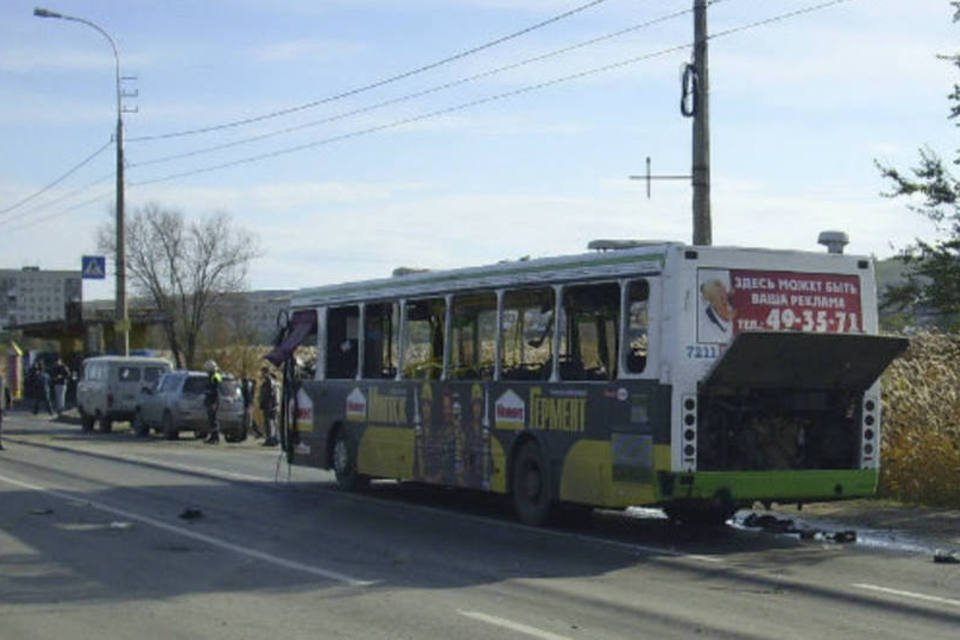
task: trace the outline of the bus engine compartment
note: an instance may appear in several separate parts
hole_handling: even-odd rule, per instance
[[[850,469],[859,467],[861,439],[859,414],[862,395],[842,390],[817,390],[755,389],[744,393],[728,395],[702,395],[699,402],[698,469],[705,471],[799,470],[804,469]]]
[[[738,334],[697,387],[697,468],[704,471],[762,471],[860,468],[862,453],[872,452],[879,441],[879,424],[872,415],[862,416],[864,403],[874,406],[875,400],[864,398],[891,360],[906,348],[907,342],[904,338],[859,334],[746,333]]]

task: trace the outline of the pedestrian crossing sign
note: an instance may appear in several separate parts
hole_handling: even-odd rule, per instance
[[[83,279],[106,279],[106,260],[105,256],[82,256],[82,265],[81,270]]]

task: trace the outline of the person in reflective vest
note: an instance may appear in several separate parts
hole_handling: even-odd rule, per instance
[[[220,383],[223,378],[216,362],[212,360],[208,360],[203,366],[208,375],[207,386],[205,393],[204,402],[207,411],[208,427],[209,434],[205,442],[208,444],[218,444],[220,440],[220,428],[218,416],[219,404],[219,393]]]

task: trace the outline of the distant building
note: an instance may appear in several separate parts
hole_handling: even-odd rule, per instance
[[[41,270],[37,267],[25,267],[19,270],[11,269],[0,269],[0,331],[21,325],[36,323],[68,320],[79,321],[82,298],[82,280],[80,271],[65,271]]]
[[[293,291],[289,290],[257,290],[227,295],[217,303],[217,318],[221,321],[228,323],[233,331],[247,341],[254,344],[271,344],[277,333],[277,318],[280,313],[289,309]],[[212,322],[208,329],[217,330],[216,324]]]
[[[289,290],[257,290],[226,295],[217,301],[208,316],[205,330],[206,336],[216,343],[216,337],[225,333],[247,344],[272,344],[277,332],[277,316],[289,308],[293,292]],[[162,330],[163,323],[170,320],[157,312],[151,301],[143,298],[130,298],[128,302],[130,317],[142,319],[143,323],[151,325],[151,329],[143,335],[148,346],[159,347],[165,344],[166,337]],[[113,300],[95,300],[83,304],[83,319],[88,323],[113,321],[114,305]]]

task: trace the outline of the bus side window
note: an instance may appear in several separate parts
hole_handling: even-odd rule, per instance
[[[452,307],[452,337],[449,379],[489,380],[493,378],[495,363],[497,308],[497,296],[493,291],[455,296]]]
[[[649,283],[645,280],[636,280],[628,283],[627,292],[626,309],[628,318],[626,336],[626,366],[630,373],[642,373],[646,367],[648,351],[648,332],[649,320],[648,316],[649,302]]]
[[[561,321],[561,344],[560,377],[565,380],[614,380],[617,375],[617,360],[619,336],[620,296],[620,285],[614,282],[564,287]]]
[[[504,380],[549,380],[552,372],[554,322],[554,290],[550,288],[531,289],[507,291],[504,296],[503,306],[502,349],[502,376]]]
[[[380,304],[368,304],[365,308],[365,316],[363,377],[374,379],[393,379],[396,375],[398,351],[399,315],[399,305],[395,303],[384,303]]]
[[[358,364],[358,336],[359,306],[354,306],[329,309],[328,313],[327,328],[326,361],[326,379],[351,379],[356,376]]]
[[[442,372],[443,364],[445,301],[441,298],[409,301],[404,306],[406,315],[403,342],[403,377],[407,379],[439,379]]]

